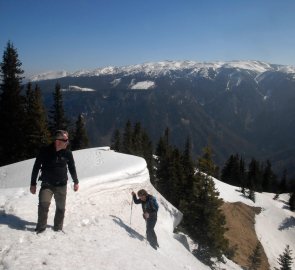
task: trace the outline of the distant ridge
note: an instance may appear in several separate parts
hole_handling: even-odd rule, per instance
[[[141,64],[118,67],[112,66],[104,67],[91,70],[80,70],[72,73],[65,71],[51,71],[33,76],[28,79],[33,82],[37,81],[55,79],[66,77],[90,77],[95,76],[116,75],[123,73],[126,75],[130,75],[140,73],[153,76],[162,75],[166,75],[174,71],[191,70],[191,75],[211,69],[216,71],[222,68],[232,68],[248,70],[259,74],[268,71],[279,71],[287,73],[295,73],[295,67],[293,66],[271,64],[259,61],[238,61],[240,60],[232,61],[201,62],[191,61],[173,61],[165,60],[167,61],[153,62],[149,62]]]

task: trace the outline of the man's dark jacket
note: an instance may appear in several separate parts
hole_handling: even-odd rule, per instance
[[[53,143],[48,146],[42,148],[35,161],[32,172],[31,181],[31,185],[35,187],[39,171],[41,168],[41,179],[42,183],[47,183],[51,185],[58,186],[62,186],[67,184],[68,177],[67,172],[67,166],[73,180],[76,184],[79,182],[77,176],[74,159],[71,150],[63,149],[59,151],[56,151],[54,143]]]
[[[135,204],[142,204],[142,208],[144,213],[146,213],[146,212],[150,214],[156,215],[158,210],[158,205],[156,199],[152,195],[148,194],[146,197],[146,201],[143,201],[139,199],[137,199],[136,195],[133,195],[133,200]]]

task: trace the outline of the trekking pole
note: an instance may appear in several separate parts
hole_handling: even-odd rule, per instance
[[[146,228],[146,239],[145,240],[147,246],[147,220],[145,218]]]
[[[132,214],[133,202],[133,198],[132,196],[131,204],[131,208],[130,221],[130,227],[131,225]]]

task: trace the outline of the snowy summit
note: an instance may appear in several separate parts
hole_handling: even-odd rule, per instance
[[[195,258],[189,251],[185,241],[173,233],[173,229],[181,220],[182,214],[167,201],[154,189],[150,182],[145,160],[134,156],[117,153],[105,147],[77,151],[73,152],[81,189],[77,192],[73,192],[72,185],[68,183],[68,191],[66,213],[64,225],[64,232],[54,232],[52,229],[54,209],[50,209],[47,230],[41,234],[35,234],[34,229],[36,225],[37,213],[38,195],[32,195],[29,191],[30,177],[34,159],[29,160],[5,166],[0,168],[0,269],[77,269],[140,270],[144,269],[175,270],[201,270],[210,269]],[[255,229],[267,255],[271,267],[278,267],[277,258],[288,244],[295,251],[295,229],[294,224],[295,214],[284,208],[284,201],[272,201],[273,194],[257,194],[257,202],[254,203],[242,197],[235,187],[214,180],[223,200],[231,202],[240,201],[258,207],[262,207],[262,212],[257,216]],[[132,204],[131,191],[138,191],[142,187],[157,198],[160,206],[158,216],[158,222],[155,229],[158,237],[160,248],[155,250],[147,244],[145,237],[145,223],[142,217],[142,210],[140,206]],[[226,265],[219,265],[224,269],[242,269],[228,259]],[[56,207],[53,201],[51,208]]]
[[[61,78],[66,77],[90,77],[112,75],[119,75],[123,74],[127,76],[141,73],[150,76],[156,77],[162,75],[166,75],[176,71],[190,71],[191,74],[207,74],[209,69],[215,70],[217,72],[223,68],[233,68],[251,71],[257,73],[257,75],[268,71],[278,71],[295,74],[295,67],[265,63],[260,61],[231,61],[225,62],[221,61],[211,62],[182,61],[162,61],[158,62],[149,62],[142,64],[118,67],[112,67],[112,66],[94,69],[95,70],[82,70],[71,73],[63,71],[61,72],[49,72],[30,77],[30,81],[36,81]]]

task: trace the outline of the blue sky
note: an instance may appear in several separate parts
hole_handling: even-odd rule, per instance
[[[28,75],[54,70],[76,71],[82,69],[93,69],[98,67],[130,65],[153,61],[170,60],[217,61],[244,60],[259,60],[277,64],[295,65],[295,0],[289,0],[70,0],[0,0],[0,45],[1,61],[8,40],[12,41],[17,50],[25,72]]]

